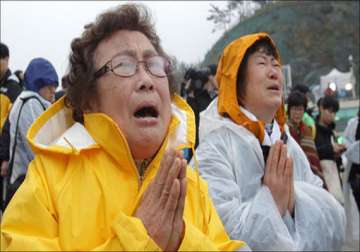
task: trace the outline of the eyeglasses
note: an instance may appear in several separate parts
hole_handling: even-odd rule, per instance
[[[146,71],[152,75],[161,78],[166,77],[170,69],[170,62],[165,58],[161,56],[152,56],[147,58],[143,61],[139,61],[135,58],[131,56],[127,55],[117,55],[109,61],[94,74],[95,79],[97,79],[106,73],[110,71],[116,75],[122,77],[130,77],[136,74],[138,70],[140,63],[143,63]]]

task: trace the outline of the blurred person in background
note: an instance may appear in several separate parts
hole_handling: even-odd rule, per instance
[[[297,91],[302,93],[306,97],[307,101],[307,104],[306,109],[302,118],[302,120],[304,123],[306,125],[312,128],[312,138],[314,139],[316,134],[316,130],[315,121],[312,115],[315,106],[312,102],[311,97],[311,93],[309,88],[308,87],[308,86],[301,84],[297,84],[292,88],[291,92]]]
[[[200,143],[196,151],[197,160],[193,159],[190,164],[198,164],[202,177],[208,181],[209,190],[228,233],[232,239],[242,238],[253,250],[292,251],[341,250],[345,233],[345,216],[343,207],[323,188],[321,179],[312,172],[308,160],[303,151],[290,134],[286,125],[286,117],[283,99],[284,78],[282,73],[279,53],[272,39],[265,33],[257,33],[243,36],[231,42],[224,50],[218,65],[216,78],[219,85],[219,95],[201,115],[200,132]]]
[[[64,75],[61,80],[61,85],[62,89],[57,91],[56,90],[55,97],[55,101],[59,100],[61,97],[65,95],[66,91],[66,90],[68,87],[69,86],[68,75]]]
[[[316,148],[312,134],[312,130],[310,126],[306,125],[302,120],[308,104],[306,96],[302,93],[298,91],[292,91],[289,95],[287,99],[287,109],[288,119],[287,123],[289,127],[290,134],[296,141],[300,146],[309,160],[310,166],[314,174],[315,174],[321,178],[324,184],[324,188],[326,188],[326,184],[324,178]]]
[[[0,42],[0,170],[3,163],[9,161],[9,154],[8,150],[9,142],[9,131],[10,125],[7,118],[12,104],[21,92],[22,88],[18,81],[17,77],[13,74],[9,68],[9,59],[10,55],[9,48],[4,43]],[[0,172],[0,207],[3,208],[3,199],[5,196],[5,190],[3,190],[6,186],[5,180],[3,180],[4,174]],[[4,168],[8,164],[4,163]]]
[[[18,82],[18,78],[13,74],[9,68],[9,49],[4,43],[0,43],[0,132],[5,122],[9,112],[12,104],[20,93],[21,93],[22,89]]]
[[[192,68],[188,69],[183,79],[187,80],[185,88],[187,94],[186,97],[187,102],[191,107],[194,112],[195,116],[196,130],[196,135],[195,148],[198,146],[199,140],[198,134],[200,113],[207,108],[210,103],[217,95],[217,84],[214,80],[213,76],[216,72],[216,65],[210,65],[212,66],[205,69],[199,70]]]
[[[345,163],[344,181],[343,185],[345,202],[344,205],[347,218],[346,241],[346,245],[345,250],[360,251],[360,219],[359,215],[360,207],[360,106],[357,115],[357,116],[349,120],[344,132],[344,143],[347,149],[343,156]]]
[[[10,135],[9,158],[8,167],[2,164],[2,174],[6,174],[8,178],[8,187],[6,195],[6,202],[4,208],[6,208],[6,206],[16,191],[23,181],[25,177],[29,163],[33,160],[34,154],[26,138],[27,132],[32,124],[51,104],[55,99],[55,91],[58,84],[58,76],[52,64],[47,60],[43,58],[36,58],[31,60],[25,72],[24,85],[25,83],[25,89],[18,97],[15,101],[12,107],[9,115],[10,129]]]
[[[19,81],[19,83],[21,86],[22,88],[24,85],[24,72],[21,70],[17,70],[13,73],[15,74]]]
[[[343,194],[342,190],[340,172],[342,172],[342,163],[341,156],[346,149],[346,146],[337,142],[338,137],[335,131],[335,117],[336,113],[339,109],[339,101],[333,96],[325,96],[320,98],[318,102],[319,114],[316,118],[316,130],[315,143],[323,173],[329,192],[333,194],[338,201],[343,204],[344,202]]]
[[[86,25],[81,36],[74,39],[71,44],[69,75],[69,85],[66,96],[62,98],[37,119],[28,132],[28,139],[37,155],[30,164],[26,178],[4,212],[1,228],[1,250],[38,250],[54,251],[75,250],[88,251],[92,250],[141,251],[220,251],[249,249],[244,242],[230,240],[208,194],[206,183],[187,164],[180,152],[181,148],[193,147],[195,137],[194,116],[187,103],[174,93],[174,78],[170,71],[170,62],[161,45],[148,11],[143,5],[126,4],[101,13],[94,22]]]

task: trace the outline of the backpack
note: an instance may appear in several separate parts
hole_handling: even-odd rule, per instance
[[[25,178],[25,174],[19,176],[14,182],[15,183],[10,183],[10,180],[12,173],[15,157],[15,153],[17,142],[17,140],[19,121],[22,109],[26,102],[32,99],[34,99],[38,100],[42,107],[44,111],[47,110],[45,106],[37,96],[30,96],[25,98],[19,98],[22,100],[22,104],[21,104],[16,122],[14,143],[12,149],[12,155],[9,161],[8,174],[6,178],[7,185],[6,189],[5,198],[3,209],[5,209],[8,204],[13,196],[24,180]]]

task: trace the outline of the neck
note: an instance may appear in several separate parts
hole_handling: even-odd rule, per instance
[[[6,76],[7,70],[2,74],[0,76],[0,80],[4,80],[2,79]]]
[[[319,124],[325,127],[328,127],[329,125],[325,123],[321,116],[320,114],[319,121],[318,120]]]
[[[257,119],[266,123],[271,123],[275,117],[276,111],[277,109],[257,109],[253,108],[250,106],[244,106],[246,109],[256,116]]]
[[[301,122],[302,121],[298,122],[294,121],[295,120],[290,119],[290,121],[293,125],[298,126],[300,126]]]

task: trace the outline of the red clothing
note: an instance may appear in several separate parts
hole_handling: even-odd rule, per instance
[[[306,125],[302,122],[301,121],[299,125],[297,125],[290,120],[289,120],[288,124],[290,132],[290,133],[300,146],[309,160],[310,166],[314,174],[318,175],[323,181],[324,185],[325,189],[326,188],[325,181],[323,177],[322,170],[321,165],[320,167],[320,162],[314,141],[312,137],[312,131],[311,127]]]

